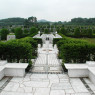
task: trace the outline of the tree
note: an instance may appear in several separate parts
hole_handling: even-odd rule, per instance
[[[79,38],[81,34],[80,33],[80,29],[78,28],[76,28],[74,34],[75,37]]]
[[[23,32],[21,28],[16,28],[15,31],[16,38],[18,38],[18,39],[23,37]]]
[[[45,32],[47,35],[49,32],[49,31],[46,27]]]
[[[92,37],[93,36],[92,29],[88,29],[87,31],[88,37]]]
[[[10,32],[6,29],[2,29],[1,32],[1,40],[6,40],[7,36],[9,33]]]
[[[62,34],[66,35],[66,31],[64,27],[62,27],[60,31]]]
[[[35,34],[33,33],[37,33],[37,29],[34,27],[33,26],[30,30],[30,35]]]
[[[24,37],[28,35],[29,33],[30,32],[26,29],[24,29],[23,33]]]

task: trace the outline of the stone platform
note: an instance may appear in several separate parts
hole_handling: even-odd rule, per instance
[[[13,77],[7,85],[1,92],[0,95],[91,95],[91,94],[88,90],[83,83],[80,78],[69,78],[67,74],[47,74],[49,75],[45,74],[26,74],[26,76],[22,78],[23,77]],[[89,86],[94,93],[95,93],[95,84],[94,86],[88,78],[83,78],[83,79]],[[1,85],[0,87],[2,87],[2,86],[7,79],[8,78],[1,80],[0,85]]]

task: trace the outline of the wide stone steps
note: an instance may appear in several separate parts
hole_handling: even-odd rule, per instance
[[[34,66],[31,70],[31,72],[37,72],[50,73],[62,73],[63,71],[62,72],[62,67],[60,66],[55,66],[57,67],[51,66]]]

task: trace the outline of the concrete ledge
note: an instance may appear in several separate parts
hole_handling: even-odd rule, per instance
[[[91,61],[93,62],[89,61],[87,62],[85,63],[87,64],[65,64],[66,69],[68,69],[68,73],[69,77],[89,77],[91,81],[95,84],[95,62]]]
[[[68,69],[68,73],[69,77],[88,77],[89,73],[88,70],[88,66],[85,64],[65,64],[66,69]]]
[[[18,76],[23,77],[25,74],[25,69],[27,68],[28,64],[29,63],[9,63],[5,64],[4,66],[4,63],[1,67],[0,65],[0,80],[5,76]]]
[[[25,74],[25,69],[19,68],[6,68],[4,71],[4,75],[7,76],[18,76],[23,77]]]
[[[22,76],[22,78],[25,74],[25,69],[27,68],[28,64],[24,63],[8,63],[7,65],[6,63],[4,74],[5,72],[5,76]]]
[[[75,70],[71,69],[73,70],[68,70],[68,73],[69,77],[79,77],[77,78],[82,77],[88,77],[89,73],[87,69],[73,69]]]
[[[4,76],[4,67],[2,66],[0,66],[0,81]]]
[[[28,63],[7,63],[5,66],[5,68],[23,68],[23,69],[27,67],[28,65]]]
[[[91,81],[95,84],[95,67],[91,67],[87,69],[89,69],[89,77]]]
[[[0,66],[2,66],[8,63],[6,62],[8,61],[3,60],[1,61],[0,62]]]

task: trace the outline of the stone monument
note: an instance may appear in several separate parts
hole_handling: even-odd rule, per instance
[[[16,37],[14,33],[11,33],[7,35],[7,42],[9,40],[16,39]]]

